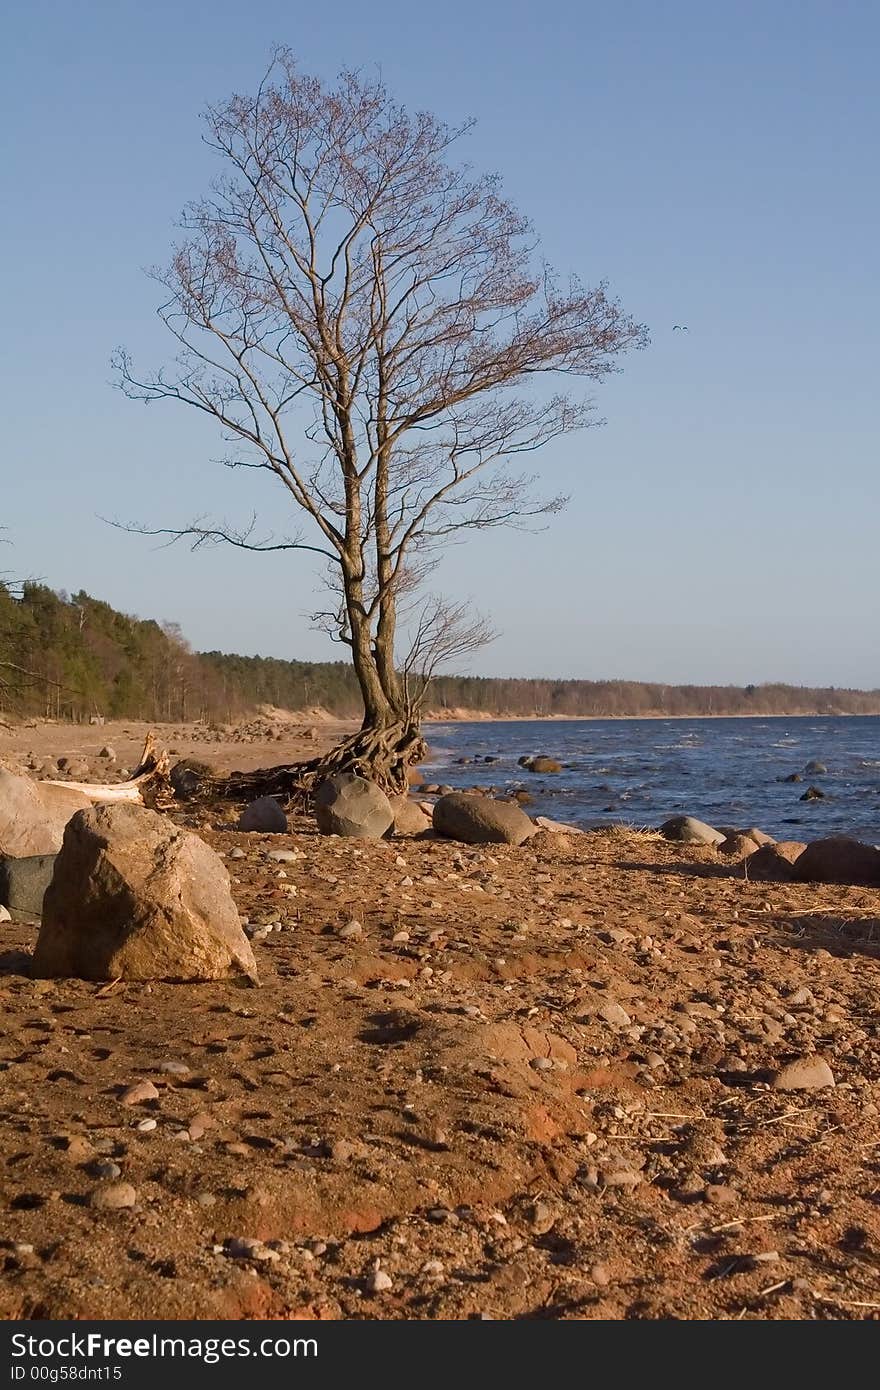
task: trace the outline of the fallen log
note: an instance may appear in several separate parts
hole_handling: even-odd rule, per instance
[[[122,783],[108,784],[96,784],[45,779],[48,785],[61,786],[78,791],[94,802],[148,804],[161,807],[172,804],[173,798],[169,778],[170,759],[166,751],[157,751],[154,735],[150,732],[146,739],[139,763],[129,779]]]

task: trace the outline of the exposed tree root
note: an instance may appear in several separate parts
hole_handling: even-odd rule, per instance
[[[215,796],[239,800],[271,795],[304,805],[320,782],[338,773],[352,772],[377,784],[390,795],[402,794],[408,788],[408,769],[426,756],[426,746],[417,726],[400,723],[384,728],[363,728],[323,755],[303,762],[242,773],[233,773],[228,779],[218,779],[203,787]]]

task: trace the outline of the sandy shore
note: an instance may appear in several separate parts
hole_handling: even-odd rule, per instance
[[[320,838],[306,821],[270,838],[224,829],[228,808],[174,812],[226,857],[241,915],[272,927],[256,944],[262,987],[32,981],[28,969],[36,928],[6,922],[0,964],[2,1107],[0,1194],[4,1269],[0,1315],[9,1318],[632,1318],[877,1319],[878,1311],[877,1112],[880,1065],[877,1013],[879,892],[863,889],[753,883],[714,853],[628,832],[538,836],[522,848],[462,846],[443,841],[360,842]],[[788,1093],[769,1084],[779,1066],[816,1052],[829,1059],[836,1086]],[[174,743],[230,768],[265,763],[270,744],[211,749]],[[90,1203],[113,1175],[134,1187],[133,1208],[103,1211]],[[137,750],[141,726],[81,731],[84,754],[106,740]],[[130,1108],[119,1101],[124,1086],[149,1078],[158,1097]],[[71,731],[43,728],[38,737],[59,754],[73,748]],[[266,854],[282,846],[297,856],[281,867]],[[360,937],[338,935],[352,918],[363,924]],[[273,741],[271,762],[296,748]]]

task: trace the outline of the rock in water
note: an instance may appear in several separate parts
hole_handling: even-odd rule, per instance
[[[535,825],[516,804],[496,801],[484,796],[465,793],[451,793],[441,797],[434,807],[433,816],[434,829],[445,837],[473,844],[500,843],[519,845],[536,833]]]
[[[344,773],[330,777],[321,784],[314,798],[316,822],[321,833],[360,838],[382,838],[394,823],[394,814],[388,798],[378,786],[354,774]]]
[[[267,833],[286,833],[288,829],[287,818],[279,803],[274,797],[266,796],[254,800],[246,806],[239,820],[238,828],[243,831],[251,831]]]
[[[44,895],[52,878],[56,856],[49,854],[16,858],[5,858],[0,861],[0,902],[10,909],[17,919],[40,923]]]
[[[539,755],[527,759],[522,765],[528,770],[534,773],[543,774],[555,774],[562,771],[562,764],[555,759],[545,755]]]
[[[102,805],[76,814],[68,826],[43,905],[43,918],[32,963],[35,977],[191,981],[220,979],[241,973],[258,984],[255,960],[240,923],[224,864],[211,848],[192,833],[181,830],[151,810],[125,803]]]
[[[422,834],[431,828],[432,822],[419,805],[404,794],[403,796],[392,798],[390,802],[394,818],[394,834],[400,836],[412,836]]]
[[[0,767],[0,855],[18,858],[56,853],[60,849],[66,823],[76,811],[90,806],[91,802],[84,794],[72,788],[36,782],[29,778]]]
[[[707,824],[688,816],[677,816],[666,821],[660,828],[661,835],[668,840],[684,843],[719,845],[724,841],[725,837],[722,833]]]
[[[797,859],[794,870],[794,876],[798,881],[833,883],[867,886],[880,886],[880,851],[874,847],[846,837],[830,837],[810,843]]]

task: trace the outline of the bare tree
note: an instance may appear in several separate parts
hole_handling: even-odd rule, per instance
[[[401,594],[453,538],[554,513],[565,499],[534,500],[531,478],[510,470],[519,458],[592,421],[591,405],[541,385],[544,377],[604,379],[622,351],[645,344],[646,334],[605,290],[557,280],[536,256],[537,243],[526,219],[502,197],[497,177],[475,175],[452,159],[452,149],[469,127],[449,128],[429,113],[409,113],[393,101],[380,81],[344,71],[332,88],[299,72],[289,52],[279,51],[255,96],[237,96],[206,111],[207,140],[225,166],[210,195],[187,208],[183,224],[189,234],[159,278],[168,295],[158,313],[179,344],[174,369],[142,378],[124,350],[115,358],[121,386],[134,399],[181,401],[217,421],[232,449],[227,466],[267,472],[302,516],[306,530],[281,538],[202,519],[182,528],[133,527],[147,534],[190,538],[195,546],[222,541],[250,550],[306,550],[328,559],[334,598],[319,620],[349,649],[364,701],[363,728],[333,755],[332,767],[357,767],[387,785],[401,786],[408,762],[422,754],[418,711],[428,685],[408,679],[394,656]]]

